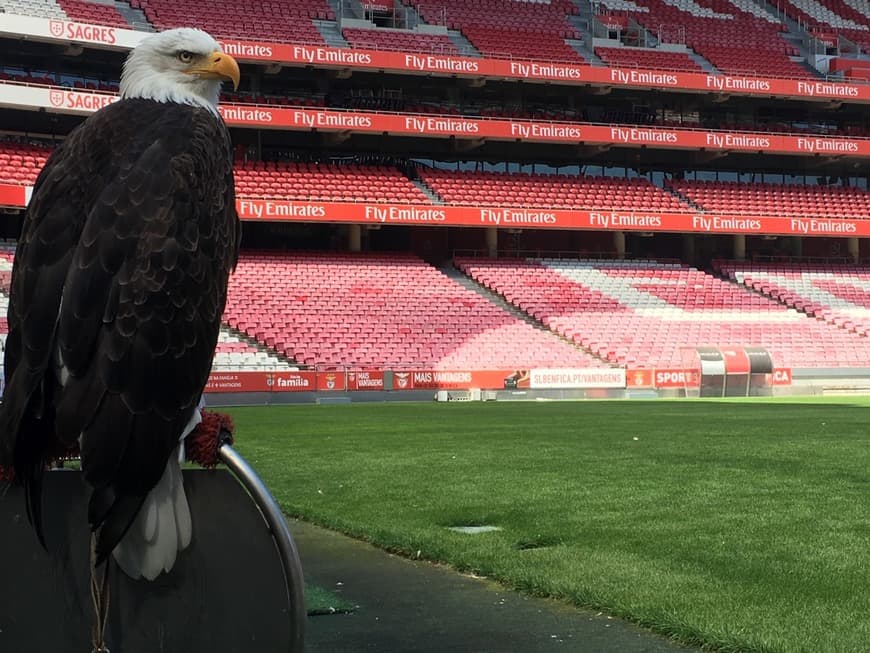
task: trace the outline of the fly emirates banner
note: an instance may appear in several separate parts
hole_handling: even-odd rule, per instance
[[[514,229],[518,228],[653,232],[819,236],[850,237],[870,237],[870,219],[839,218],[730,215],[726,214],[663,212],[652,210],[565,209],[389,203],[365,202],[331,202],[253,198],[238,198],[235,205],[242,220],[429,226],[463,226]],[[28,186],[0,183],[0,206],[25,207],[33,189]]]
[[[521,120],[357,111],[262,105],[224,104],[219,109],[227,124],[235,127],[405,136],[475,140],[519,141],[577,145],[602,145],[730,152],[750,152],[812,156],[870,157],[870,139],[843,137],[765,133],[744,133],[723,131]],[[62,88],[0,81],[0,106],[78,114],[88,114],[116,101],[118,95]]]

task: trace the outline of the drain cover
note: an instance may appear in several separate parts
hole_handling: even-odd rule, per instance
[[[464,526],[455,526],[449,527],[449,530],[460,533],[467,534],[477,534],[502,530],[501,527],[490,525],[468,525]]]

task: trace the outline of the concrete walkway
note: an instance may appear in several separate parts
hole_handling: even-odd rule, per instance
[[[362,542],[301,522],[291,522],[290,527],[299,549],[307,581],[339,594],[360,607],[352,614],[309,617],[306,638],[307,653],[542,653],[555,651],[576,653],[674,653],[691,651],[625,622],[594,613],[576,610],[555,602],[527,597],[484,580],[462,575],[443,567],[393,556]]]

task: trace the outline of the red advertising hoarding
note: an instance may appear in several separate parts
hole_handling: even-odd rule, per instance
[[[480,58],[433,54],[364,50],[351,50],[299,44],[261,43],[239,40],[222,40],[224,50],[243,61],[276,62],[303,66],[387,71],[403,73],[503,79],[575,85],[584,84],[737,95],[788,97],[818,100],[831,99],[870,103],[870,85],[806,79],[768,78],[749,75],[728,75],[635,68],[605,67],[573,62],[551,62]]]
[[[678,389],[699,386],[699,374],[697,370],[677,369],[639,369],[603,368],[586,370],[566,369],[529,370],[523,382],[511,384],[517,373],[511,370],[459,371],[429,370],[402,370],[393,372],[393,390],[464,390],[475,388],[494,390],[509,388],[527,389],[532,388],[630,388]],[[310,371],[286,372],[224,371],[211,373],[205,389],[205,393],[279,392],[381,391],[385,389],[386,372],[382,370],[353,370],[349,371],[320,372]],[[772,374],[767,375],[768,384],[776,386],[791,385],[792,377],[790,368],[775,368]]]
[[[401,370],[393,372],[393,385],[395,390],[460,390],[473,388],[486,389],[504,389],[505,378],[514,373],[510,370],[490,371],[454,371],[432,370]]]
[[[654,369],[653,384],[656,389],[676,389],[688,387],[698,387],[700,383],[700,375],[697,370],[677,369]]]
[[[870,219],[847,218],[785,217],[781,216],[667,212],[635,210],[622,211],[579,209],[532,209],[513,207],[465,206],[355,202],[328,202],[258,199],[237,199],[237,209],[241,218],[248,221],[271,221],[444,226],[545,229],[687,233],[780,235],[843,237],[870,237]],[[0,184],[0,206],[24,207],[30,187]]]
[[[787,386],[792,385],[792,370],[789,368],[774,368],[773,372],[767,376],[767,384],[775,386]]]
[[[675,149],[808,155],[829,155],[851,157],[870,157],[870,139],[861,138],[763,133],[743,133],[714,130],[675,129],[669,128],[521,120],[346,111],[322,109],[231,105],[221,105],[220,110],[227,123],[233,126],[274,128],[278,129],[385,134],[404,136],[536,142],[563,144],[610,145],[632,147],[653,147],[661,149]]]
[[[205,393],[256,392],[286,392],[313,391],[317,390],[317,373],[312,371],[301,371],[257,372],[253,371],[225,372],[211,373],[205,388]]]
[[[635,210],[620,211],[577,209],[534,209],[503,207],[337,202],[317,202],[241,199],[236,202],[241,219],[257,221],[289,221],[437,226],[468,226],[479,227],[582,230],[728,234],[766,234],[807,236],[870,237],[870,220],[855,218],[825,218],[666,212]]]
[[[451,138],[474,141],[489,140],[599,146],[648,147],[663,149],[782,154],[806,156],[870,157],[870,142],[869,138],[741,132],[713,130],[526,120],[344,110],[266,105],[222,104],[219,109],[226,122],[234,127],[400,136],[423,138]],[[66,113],[87,114],[118,100],[117,95],[0,81],[0,106],[35,110],[40,108]]]
[[[385,389],[385,375],[383,370],[369,370],[367,371],[348,371],[346,381],[347,389],[354,391],[380,391]]]

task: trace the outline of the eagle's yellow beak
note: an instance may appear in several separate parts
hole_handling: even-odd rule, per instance
[[[224,79],[232,80],[234,91],[238,88],[240,77],[240,72],[238,64],[234,58],[229,55],[219,51],[215,51],[206,57],[203,62],[196,65],[185,71],[189,74],[194,74],[206,78],[213,79],[217,78]]]

